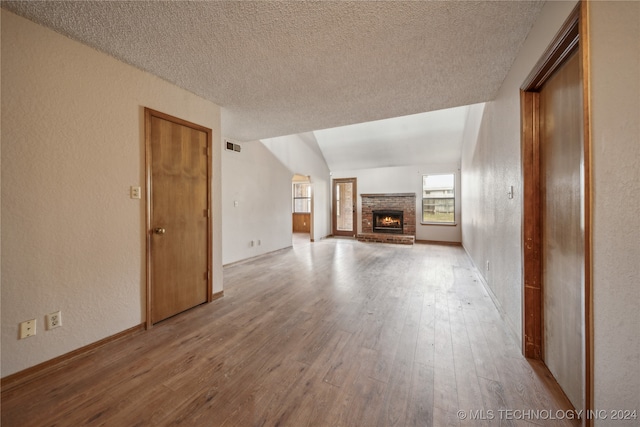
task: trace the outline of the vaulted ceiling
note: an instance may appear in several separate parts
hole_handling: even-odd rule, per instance
[[[464,106],[435,111],[321,130],[312,132],[331,171],[343,171],[355,169],[366,169],[432,163],[458,163],[460,159],[466,122],[471,106]]]
[[[2,7],[158,76],[221,106],[224,136],[239,141],[255,140],[411,115],[488,101],[494,97],[543,5],[541,1],[154,1],[2,1]],[[316,137],[323,140],[329,133],[319,132]]]

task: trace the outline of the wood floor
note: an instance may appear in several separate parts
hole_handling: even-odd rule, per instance
[[[151,330],[111,343],[39,380],[2,392],[2,426],[176,426],[486,426],[575,425],[556,418],[570,406],[541,365],[523,359],[518,344],[511,338],[462,247],[419,244],[412,246],[364,243],[346,239],[328,239],[309,244],[296,238],[294,247],[224,268],[225,297],[157,324]]]

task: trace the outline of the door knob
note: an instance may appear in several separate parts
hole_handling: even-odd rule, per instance
[[[156,228],[153,230],[155,234],[157,234],[161,235],[165,234],[165,231],[167,231],[163,228]]]

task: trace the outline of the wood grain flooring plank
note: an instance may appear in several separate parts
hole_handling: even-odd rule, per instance
[[[430,426],[434,425],[433,415],[434,409],[434,367],[420,363],[414,363],[412,374],[411,387],[411,392],[407,403],[406,418],[406,427]]]
[[[354,380],[352,373],[357,372],[362,365],[360,355],[363,350],[360,344],[353,334],[349,334],[349,339],[342,348],[335,353],[330,365],[329,365],[325,374],[323,377],[323,381],[337,387],[343,387],[347,383],[349,379]]]
[[[385,392],[384,401],[378,422],[378,426],[402,426],[406,424],[407,412],[407,407],[413,391],[413,371],[415,358],[416,346],[422,307],[422,293],[414,291],[412,296],[408,299],[404,319],[391,369],[392,374],[389,378]]]
[[[507,417],[502,417],[501,414],[506,410],[515,409],[507,403],[505,391],[503,385],[499,382],[483,378],[479,378],[479,381],[482,392],[482,396],[484,403],[482,407],[486,411],[492,411],[494,418],[491,425],[497,425],[514,426],[515,422]]]
[[[492,356],[489,344],[485,338],[475,309],[471,308],[467,308],[463,310],[464,312],[464,318],[476,370],[477,375],[484,378],[497,381],[499,377],[494,358]]]
[[[345,415],[342,425],[349,426],[374,426],[378,423],[386,385],[378,380],[362,375],[359,375],[350,390],[351,396],[350,404]]]
[[[441,369],[436,368],[434,376],[434,399],[433,419],[434,425],[441,426],[460,426],[458,414],[460,407],[457,395],[457,386],[454,371],[447,369]]]
[[[436,294],[436,306],[434,362],[435,373],[434,378],[434,413],[433,415],[434,425],[443,426],[459,426],[459,420],[457,416],[457,411],[461,409],[458,400],[458,394],[455,371],[455,365],[453,355],[452,333],[449,318],[449,313],[447,293],[441,291]]]

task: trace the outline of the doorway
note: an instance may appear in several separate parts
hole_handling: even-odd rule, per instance
[[[211,169],[210,157],[212,137],[212,130],[150,109],[145,108],[145,125],[147,192],[147,327],[203,303],[211,301],[212,290],[211,275],[211,199],[210,195]]]
[[[333,236],[343,236],[354,237],[357,229],[356,220],[357,186],[357,182],[356,178],[342,178],[338,179],[333,179],[332,204],[333,207],[332,212]]]
[[[580,2],[523,85],[521,95],[523,180],[523,256],[524,276],[523,305],[523,349],[525,356],[543,361],[575,408],[579,410],[592,409],[591,358],[590,226],[589,109],[587,92],[588,82],[588,68],[584,59],[588,51],[584,34],[586,4]]]
[[[304,240],[311,241],[311,236],[313,213],[313,190],[310,177],[305,175],[295,174],[292,180],[292,224],[293,242]]]

